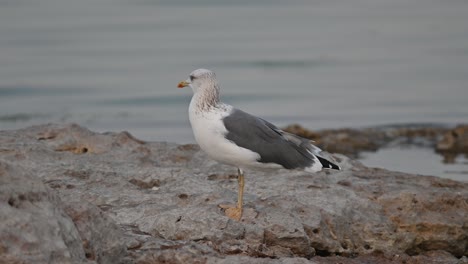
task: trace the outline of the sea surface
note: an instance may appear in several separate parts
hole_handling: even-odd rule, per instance
[[[454,124],[468,121],[468,0],[294,0],[290,1],[242,0],[238,1],[192,0],[0,0],[0,129],[16,129],[36,124],[74,122],[97,131],[128,131],[142,140],[194,143],[188,119],[187,110],[192,92],[188,89],[177,89],[175,85],[196,68],[208,68],[215,71],[221,84],[223,100],[281,126],[297,123],[311,129],[372,126],[385,124],[420,123]]]

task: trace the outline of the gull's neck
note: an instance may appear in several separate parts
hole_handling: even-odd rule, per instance
[[[192,103],[194,103],[195,109],[198,111],[208,111],[213,108],[217,108],[218,107],[220,103],[219,96],[219,88],[217,84],[215,83],[209,83],[208,85],[200,87],[197,90],[194,94],[192,98]]]

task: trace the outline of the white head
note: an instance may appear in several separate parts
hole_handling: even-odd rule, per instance
[[[214,90],[212,89],[218,90],[218,84],[215,73],[212,71],[205,69],[198,69],[190,73],[189,77],[187,80],[183,81],[178,84],[178,88],[183,88],[187,86],[191,87],[194,93],[201,91],[210,90]]]

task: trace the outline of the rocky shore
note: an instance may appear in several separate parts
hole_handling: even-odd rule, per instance
[[[246,175],[245,200],[245,213],[240,223],[225,217],[218,205],[235,202],[237,195],[236,169],[211,160],[195,145],[180,145],[163,142],[143,142],[126,133],[96,133],[77,125],[57,125],[49,124],[12,131],[0,131],[0,263],[300,263],[468,263],[468,183],[434,177],[400,173],[367,167],[343,155],[335,155],[344,170],[337,172],[323,171],[314,175],[298,171],[249,171]],[[458,132],[442,131],[435,145],[447,151],[449,145],[462,149],[467,146],[450,140],[450,134],[457,139],[464,136],[460,127]],[[327,144],[323,135],[320,144]],[[333,153],[337,150],[327,145]]]
[[[296,124],[285,127],[284,130],[312,140],[320,147],[334,153],[340,153],[355,158],[359,157],[360,153],[364,151],[369,151],[373,152],[390,144],[410,145],[416,145],[431,148],[436,152],[443,156],[445,162],[452,163],[455,157],[460,154],[468,156],[468,124],[460,124],[454,127],[443,125],[428,124],[412,125],[394,125],[357,129],[331,129],[316,131],[311,131],[299,125]]]

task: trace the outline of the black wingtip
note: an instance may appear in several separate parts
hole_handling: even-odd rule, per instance
[[[319,156],[317,156],[317,157],[321,163],[323,167],[324,168],[337,170],[341,170],[341,168],[337,165]]]

